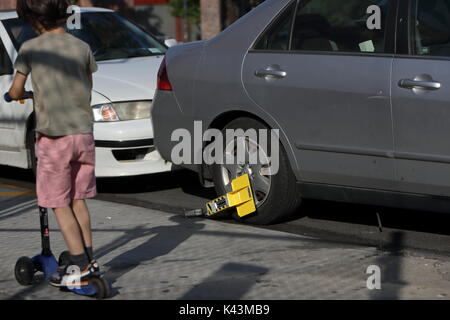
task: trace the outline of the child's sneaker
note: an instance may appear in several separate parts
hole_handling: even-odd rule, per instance
[[[100,273],[101,271],[100,272],[100,267],[99,263],[95,260],[92,260],[87,269],[90,269],[91,271],[91,273]]]
[[[89,277],[100,272],[100,268],[97,261],[92,261],[86,268],[84,271],[80,271],[78,267],[74,266],[68,266],[60,267],[57,274],[52,276],[49,281],[50,285],[57,287],[78,287],[88,285]]]

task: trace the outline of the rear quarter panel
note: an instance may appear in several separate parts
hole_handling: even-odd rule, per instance
[[[268,113],[251,100],[242,83],[242,70],[244,58],[256,39],[278,13],[293,0],[268,0],[236,22],[219,35],[207,41],[184,44],[172,48],[166,53],[167,72],[173,88],[173,92],[157,91],[153,122],[155,130],[155,141],[159,151],[165,159],[171,159],[171,151],[177,142],[171,142],[171,134],[174,130],[182,128],[187,129],[194,138],[194,121],[201,121],[203,130],[208,129],[213,121],[221,115],[231,112],[244,111],[252,114],[260,118],[268,124],[271,128],[280,129],[281,139],[295,172],[297,165],[290,142],[274,116]],[[198,172],[199,167],[195,165],[187,165],[187,167]],[[197,158],[201,158],[202,150],[196,149]]]
[[[199,74],[195,85],[192,109],[188,110],[194,119],[202,120],[204,128],[208,128],[217,117],[225,113],[242,111],[250,113],[260,118],[274,129],[280,129],[280,137],[295,173],[298,167],[290,141],[277,121],[276,115],[268,113],[251,99],[245,89],[242,79],[243,62],[248,51],[259,36],[279,12],[292,2],[291,0],[268,0],[236,22],[223,32],[206,43],[199,69]]]

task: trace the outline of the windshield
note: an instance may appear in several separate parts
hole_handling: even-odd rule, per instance
[[[108,12],[106,13],[91,12],[87,13],[83,13],[81,19],[82,25],[82,29],[76,30],[66,30],[71,34],[89,44],[97,61],[120,59],[151,56],[164,54],[167,50],[165,46],[134,24],[126,19],[115,13]],[[19,50],[22,44],[26,41],[37,36],[29,24],[17,18],[13,19],[4,20],[3,23],[11,38],[17,50]]]

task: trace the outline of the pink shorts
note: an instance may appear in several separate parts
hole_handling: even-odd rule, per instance
[[[71,135],[57,138],[53,138],[45,136],[38,138],[36,145],[36,152],[38,160],[37,167],[37,194],[39,206],[47,208],[61,208],[69,206],[73,200],[82,200],[95,197],[97,193],[96,187],[95,168],[95,146],[94,139],[92,134],[82,134],[78,135]]]

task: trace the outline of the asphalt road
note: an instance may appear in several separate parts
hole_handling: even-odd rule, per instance
[[[345,244],[359,245],[365,247],[377,247],[381,250],[389,251],[400,254],[406,253],[415,255],[431,257],[435,256],[444,257],[450,257],[450,214],[404,210],[318,201],[306,200],[296,215],[289,221],[264,228],[319,238],[325,240]],[[212,199],[216,196],[213,189],[206,189],[201,186],[196,175],[188,171],[178,171],[170,173],[133,177],[98,179],[98,185],[99,195],[96,199],[127,204],[174,213],[183,214],[184,210],[202,207],[207,200]],[[6,184],[21,187],[34,187],[34,178],[30,171],[0,166],[0,184]],[[381,221],[381,229],[378,222],[377,212]],[[230,219],[229,223],[238,223]]]

